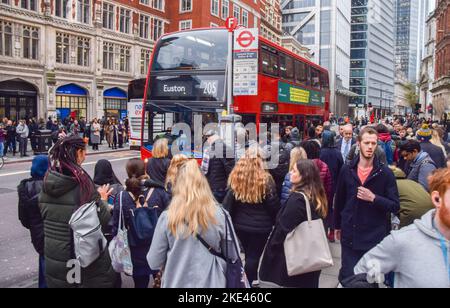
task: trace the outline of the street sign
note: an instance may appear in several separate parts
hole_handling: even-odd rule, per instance
[[[238,26],[238,22],[237,18],[233,17],[228,17],[226,21],[226,28],[227,28],[229,32],[233,32],[237,27]]]
[[[258,37],[259,33],[258,29],[247,29],[245,28],[234,31],[233,58],[233,96],[247,96],[249,95],[254,96],[258,95],[258,49],[259,41]]]

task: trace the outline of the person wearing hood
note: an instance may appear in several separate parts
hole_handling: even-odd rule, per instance
[[[399,220],[400,218],[400,228],[402,228],[413,224],[416,219],[420,219],[427,212],[434,208],[433,204],[431,201],[429,193],[425,190],[423,186],[414,181],[407,179],[406,174],[401,169],[394,167],[390,167],[396,177],[397,181],[397,186],[399,191],[400,203]]]
[[[411,225],[398,231],[394,231],[377,246],[367,253],[354,268],[354,274],[368,274],[367,279],[381,284],[384,280],[384,275],[393,272],[395,276],[394,281],[394,288],[450,288],[450,269],[449,265],[450,241],[450,169],[441,169],[430,178],[429,185],[431,192],[431,200],[435,208],[424,215],[421,220],[417,220]]]
[[[397,161],[395,155],[396,146],[387,127],[383,124],[379,124],[376,128],[377,131],[379,136],[379,148],[381,148],[384,152],[386,156],[387,164],[392,166],[394,162]]]
[[[446,168],[445,160],[445,156],[441,148],[431,143],[432,131],[427,124],[423,124],[421,129],[418,130],[416,135],[417,139],[420,143],[421,148],[424,152],[428,153],[431,158],[435,164],[436,168]]]
[[[147,206],[149,208],[157,207],[158,216],[166,209],[169,203],[169,198],[164,188],[160,183],[150,180],[146,174],[145,169],[145,163],[139,159],[132,159],[127,162],[126,169],[128,177],[126,181],[126,191],[121,192],[116,198],[113,213],[113,227],[112,232],[113,236],[117,235],[119,227],[119,220],[122,206],[123,219],[125,227],[129,230],[128,235],[128,241],[130,246],[132,265],[133,263],[133,279],[135,284],[135,288],[147,288],[150,281],[150,275],[158,273],[152,271],[148,264],[146,257],[151,245],[151,241],[141,240],[136,235],[138,230],[134,229],[140,226],[132,223],[134,212],[138,208]]]
[[[19,219],[24,227],[30,231],[31,241],[35,250],[39,256],[39,280],[38,284],[39,288],[47,288],[45,277],[44,242],[44,227],[42,218],[39,207],[39,196],[42,190],[44,177],[48,169],[48,156],[44,155],[34,157],[31,169],[31,178],[21,181],[17,189],[18,190],[19,204]]]
[[[301,138],[299,129],[295,127],[290,132],[288,143],[285,146],[285,148],[286,152],[290,154],[291,150],[296,147],[299,147],[301,144]]]
[[[39,204],[44,225],[44,236],[45,240],[44,251],[46,273],[45,277],[48,287],[53,288],[113,288],[115,280],[115,273],[112,267],[109,253],[106,247],[97,259],[92,264],[85,268],[81,268],[80,283],[70,283],[67,279],[74,271],[74,267],[67,267],[68,262],[75,259],[75,254],[73,250],[73,236],[69,222],[74,212],[78,210],[81,206],[95,202],[98,209],[98,217],[103,231],[107,226],[111,217],[107,202],[111,192],[108,185],[96,189],[93,181],[82,166],[86,156],[86,144],[82,138],[76,135],[59,140],[50,151],[50,169],[44,180],[43,189],[39,199]]]
[[[401,145],[400,152],[402,156],[407,162],[407,178],[416,182],[420,184],[424,187],[426,191],[429,191],[428,182],[428,176],[431,175],[433,171],[437,169],[435,163],[427,152],[422,151],[421,144],[417,141],[411,140]]]
[[[105,185],[110,185],[110,188],[112,191],[108,200],[109,205],[113,206],[116,197],[120,192],[124,190],[123,186],[119,179],[118,179],[113,170],[111,163],[107,160],[102,159],[97,162],[94,169],[94,182],[97,188],[101,187]]]

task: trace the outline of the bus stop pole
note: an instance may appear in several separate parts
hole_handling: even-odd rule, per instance
[[[227,83],[228,84],[227,91],[227,112],[228,114],[232,114],[233,94],[233,31],[229,31],[228,36],[228,67],[227,72],[228,70]]]

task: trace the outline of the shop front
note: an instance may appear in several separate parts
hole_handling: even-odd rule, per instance
[[[37,91],[33,85],[18,79],[16,80],[9,80],[0,83],[0,119],[6,118],[16,122],[21,119],[29,120],[29,119],[38,117],[37,110],[37,99],[38,95]]]
[[[86,90],[75,84],[69,84],[59,87],[56,91],[56,105],[57,117],[62,120],[69,118],[78,119],[83,118],[87,119],[88,99],[88,94]]]
[[[112,89],[105,90],[103,95],[104,99],[104,112],[106,117],[114,118],[119,120],[127,117],[127,93],[119,88],[110,88]]]

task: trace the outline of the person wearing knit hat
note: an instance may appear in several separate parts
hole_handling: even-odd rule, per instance
[[[39,155],[34,158],[32,162],[31,170],[31,174],[32,178],[41,179],[43,179],[45,175],[47,172],[49,165],[48,156],[46,155]]]
[[[24,227],[30,230],[32,244],[39,255],[39,288],[47,288],[45,276],[44,243],[44,231],[43,222],[39,206],[39,196],[42,190],[44,177],[47,172],[49,165],[48,156],[44,155],[34,157],[31,169],[31,178],[23,180],[19,185],[17,189],[19,198],[19,219]]]
[[[422,151],[428,153],[431,158],[434,162],[437,168],[445,168],[446,166],[445,156],[441,148],[431,143],[430,141],[432,137],[432,131],[427,124],[423,124],[421,129],[418,130],[416,136],[421,146]]]
[[[432,131],[429,127],[428,124],[423,124],[421,128],[421,129],[418,130],[416,135],[418,140],[421,142],[430,141],[432,137]]]

